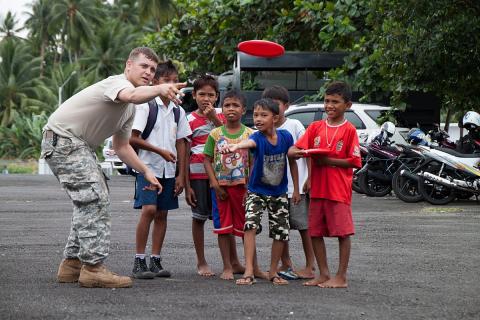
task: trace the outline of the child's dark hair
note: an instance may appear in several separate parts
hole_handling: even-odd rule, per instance
[[[194,81],[193,86],[193,91],[197,91],[202,88],[206,86],[209,86],[213,88],[218,95],[219,89],[219,85],[217,80],[214,76],[208,75],[202,75]]]
[[[262,94],[262,98],[267,98],[275,100],[279,100],[285,104],[289,103],[290,98],[289,95],[288,91],[285,87],[277,85],[275,85],[265,89]]]
[[[154,77],[157,81],[160,77],[164,76],[168,76],[172,74],[178,74],[178,71],[176,67],[170,59],[166,61],[158,64],[156,70]]]
[[[262,109],[267,110],[271,112],[275,115],[279,115],[279,107],[278,103],[268,98],[263,98],[259,100],[257,100],[254,104],[254,109],[258,107]]]
[[[230,98],[238,99],[243,107],[246,107],[246,97],[242,93],[237,90],[233,89],[235,90],[230,90],[224,94],[222,105],[223,107],[223,101],[224,103],[225,99]]]
[[[350,102],[352,98],[352,93],[351,88],[346,82],[342,81],[336,81],[332,82],[327,86],[325,94],[328,95],[332,95],[336,94],[341,95],[345,102]]]

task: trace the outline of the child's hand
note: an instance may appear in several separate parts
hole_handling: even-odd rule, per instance
[[[223,154],[231,153],[237,150],[238,149],[238,145],[236,144],[227,144],[223,146],[219,149],[219,151],[222,155]]]
[[[174,196],[177,197],[183,192],[185,186],[184,179],[183,177],[179,176],[177,178],[176,176],[175,183]]]
[[[187,187],[185,191],[186,191],[186,195],[185,196],[187,204],[191,206],[192,207],[196,207],[197,200],[196,197],[194,190],[190,187]]]
[[[292,196],[292,200],[294,204],[295,205],[296,205],[301,202],[301,197],[298,191],[294,191]]]
[[[176,162],[176,158],[175,154],[169,151],[164,149],[160,149],[159,153],[158,154],[163,157],[166,161],[174,163]]]
[[[212,103],[208,102],[208,103],[203,111],[203,112],[208,119],[212,121],[214,121],[217,117],[217,116],[215,108]]]
[[[227,199],[228,198],[228,194],[226,192],[221,186],[217,184],[213,187],[215,191],[216,195],[219,199],[223,201]]]
[[[300,149],[296,150],[293,150],[289,151],[288,155],[290,158],[297,159],[305,157],[306,152],[304,150]]]
[[[330,165],[330,158],[326,156],[315,156],[314,159],[315,163],[320,166],[325,166]]]
[[[311,182],[310,177],[308,177],[305,182],[303,186],[302,191],[306,194],[310,192],[311,186]]]

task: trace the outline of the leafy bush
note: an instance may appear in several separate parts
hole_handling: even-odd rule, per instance
[[[44,113],[40,115],[33,115],[29,118],[19,117],[16,118],[10,127],[0,127],[0,141],[3,141],[0,145],[0,158],[38,159],[40,155],[40,151],[42,136],[42,129],[47,121],[47,117]]]

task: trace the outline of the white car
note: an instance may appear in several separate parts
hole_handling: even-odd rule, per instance
[[[117,171],[121,174],[126,174],[127,168],[125,164],[119,159],[114,150],[113,147],[112,137],[106,139],[105,142],[102,152],[104,157],[104,162],[110,164],[112,169],[118,170]]]
[[[353,103],[350,109],[345,112],[345,118],[356,127],[360,142],[363,143],[367,141],[369,135],[378,134],[380,126],[376,121],[382,113],[391,109],[388,107],[378,105],[368,104]],[[326,118],[326,114],[324,111],[324,106],[323,102],[308,102],[297,105],[291,105],[285,113],[286,117],[299,120],[307,128],[312,122]],[[405,137],[409,130],[408,128],[397,127],[394,135],[392,139],[395,143],[407,144]]]

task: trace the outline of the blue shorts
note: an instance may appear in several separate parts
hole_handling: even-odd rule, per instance
[[[158,210],[166,211],[168,210],[179,209],[178,197],[174,195],[175,183],[175,178],[157,178],[164,190],[159,194],[155,191],[147,190],[143,190],[144,187],[149,185],[149,183],[142,174],[137,174],[136,179],[135,187],[134,208],[137,209],[141,209],[143,205],[156,205]]]

